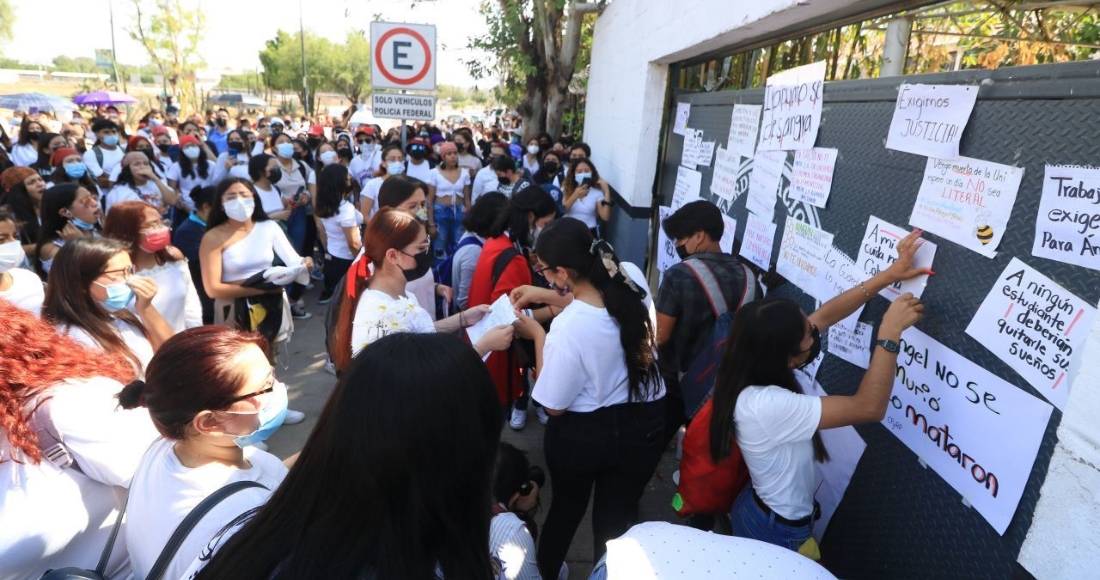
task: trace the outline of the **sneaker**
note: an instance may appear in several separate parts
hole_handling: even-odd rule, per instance
[[[526,410],[521,410],[513,407],[509,424],[512,429],[517,431],[521,430],[526,426],[527,416]]]
[[[315,286],[314,285],[311,281],[305,285],[305,290],[310,290],[314,289]]]
[[[268,447],[266,443],[264,442],[260,441],[259,442],[255,442],[252,446],[259,450],[264,451],[268,451]]]
[[[550,417],[543,407],[539,406],[537,409],[537,415],[539,423],[544,426],[548,423]]]
[[[289,409],[286,412],[285,417],[283,423],[285,425],[292,425],[300,423],[304,421],[305,415],[303,412]]]
[[[326,361],[323,368],[324,371],[335,376],[337,373],[333,361]]]
[[[318,305],[325,305],[329,304],[332,300],[334,294],[330,294],[326,296],[322,295],[318,301]]]
[[[300,305],[295,304],[290,307],[293,319],[302,319],[302,320],[311,318],[313,315],[307,311]]]
[[[323,270],[319,266],[313,268],[310,273],[311,280],[322,281],[324,280]]]

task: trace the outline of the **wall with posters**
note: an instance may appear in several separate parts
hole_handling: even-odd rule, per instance
[[[1093,483],[1100,479],[1095,414],[1100,406],[1100,316],[1100,248],[1100,179],[1100,150],[1089,124],[1100,115],[1100,82],[1092,62],[813,85],[813,76],[785,81],[804,89],[782,92],[781,86],[735,92],[676,94],[669,108],[666,153],[659,166],[657,204],[672,209],[698,197],[715,203],[736,223],[735,252],[758,264],[766,263],[793,282],[774,290],[799,301],[807,311],[889,264],[897,237],[919,223],[932,243],[919,258],[935,273],[909,287],[887,288],[863,310],[830,331],[816,377],[825,393],[850,395],[859,384],[873,331],[892,298],[907,289],[922,292],[929,316],[906,334],[889,412],[881,424],[859,426],[855,470],[844,481],[822,541],[825,560],[839,577],[1010,577],[1026,569],[1040,578],[1100,567],[1100,542],[1089,532],[1100,520]],[[768,112],[769,94],[815,95],[817,102],[778,98]],[[673,263],[659,243],[650,262],[655,269]],[[1060,518],[1085,518],[1083,527],[1059,527]],[[746,130],[746,118],[760,119],[755,137]]]

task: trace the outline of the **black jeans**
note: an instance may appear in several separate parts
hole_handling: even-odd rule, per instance
[[[323,265],[324,284],[324,288],[320,298],[324,299],[330,297],[333,293],[340,280],[347,272],[353,261],[327,255]]]
[[[552,495],[549,511],[541,532],[538,553],[539,570],[544,578],[556,578],[580,522],[587,511],[589,498],[595,486],[593,505],[593,563],[606,552],[606,542],[623,534],[636,522],[640,497],[659,463],[664,447],[664,421],[663,400],[653,402],[621,404],[586,413],[568,412],[550,419],[545,432],[544,445]]]

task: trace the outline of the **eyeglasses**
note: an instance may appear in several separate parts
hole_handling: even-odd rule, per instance
[[[106,276],[110,282],[127,281],[133,277],[135,270],[133,265],[122,268],[111,270],[106,270],[99,276],[102,277]]]
[[[545,273],[545,271],[553,269],[552,267],[547,266],[543,266],[540,264],[537,264],[537,266],[541,266],[543,267],[539,267],[535,269],[535,273],[541,275],[545,277],[544,271]]]
[[[273,367],[272,370],[262,389],[254,392],[232,398],[231,398],[226,406],[230,406],[238,402],[254,398],[273,392],[276,384],[276,380]]]

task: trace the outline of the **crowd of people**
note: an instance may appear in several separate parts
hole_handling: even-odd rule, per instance
[[[813,462],[827,460],[817,430],[881,419],[890,393],[899,334],[922,317],[923,305],[909,295],[896,300],[881,321],[870,367],[853,396],[805,395],[795,374],[820,353],[820,335],[892,283],[922,273],[912,266],[920,232],[901,240],[895,264],[807,315],[791,300],[763,296],[758,269],[719,249],[724,225],[719,208],[703,200],[685,205],[662,224],[683,262],[667,271],[655,293],[638,265],[622,261],[604,238],[616,196],[583,142],[542,133],[522,143],[522,131],[465,123],[453,128],[426,123],[388,129],[321,117],[231,117],[224,108],[182,120],[175,111],[150,110],[134,125],[115,107],[60,123],[44,114],[23,112],[13,141],[0,129],[0,436],[0,579],[41,577],[68,567],[95,571],[107,578],[567,578],[566,557],[585,512],[592,511],[594,579],[639,565],[607,547],[618,537],[653,538],[652,528],[637,529],[640,499],[676,432],[693,422],[680,381],[706,349],[718,297],[734,316],[713,386],[710,461],[741,454],[752,479],[720,513],[697,514],[691,525],[782,546],[792,558],[804,558],[814,519]],[[305,420],[277,375],[280,348],[293,339],[294,323],[324,313],[326,369],[337,382],[301,452],[283,461],[267,452],[264,441],[281,426]],[[546,473],[501,438],[502,428],[525,429],[531,409],[545,430]],[[516,320],[467,336],[503,296],[510,300]],[[535,523],[543,486],[554,491],[541,527]],[[730,541],[725,549],[743,550],[752,543]],[[815,565],[806,577],[830,577]],[[668,533],[697,533],[678,525]]]

